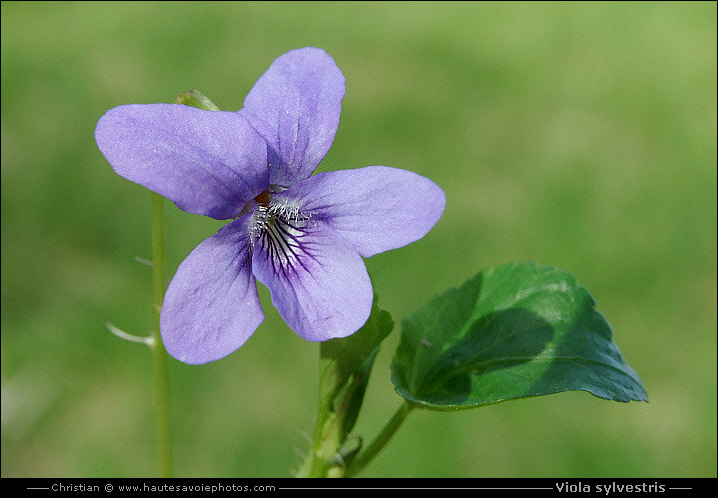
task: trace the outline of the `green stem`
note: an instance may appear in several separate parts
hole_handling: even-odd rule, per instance
[[[359,454],[346,471],[345,477],[353,477],[361,471],[384,447],[389,441],[413,409],[415,405],[405,400],[375,439],[364,451]]]
[[[166,288],[165,263],[165,231],[163,197],[156,193],[152,192],[152,252],[153,256],[152,329],[152,340],[150,345],[153,357],[154,392],[156,409],[157,429],[157,442],[160,476],[165,478],[172,477],[172,451],[170,427],[168,357],[160,335],[160,313]]]
[[[172,443],[171,432],[169,393],[168,355],[162,341],[160,331],[160,314],[166,289],[165,256],[166,244],[163,196],[151,191],[152,205],[152,322],[152,330],[150,338],[146,341],[152,351],[153,361],[154,392],[156,412],[156,435],[159,469],[160,476],[166,478],[172,477],[173,473]],[[195,89],[180,95],[176,100],[175,104],[195,104],[204,109],[213,111],[220,110],[200,92]],[[110,330],[118,336],[113,326]]]
[[[330,460],[335,455],[339,442],[334,431],[336,424],[328,423],[330,418],[332,418],[332,406],[336,392],[329,394],[325,392],[326,388],[324,382],[324,377],[320,374],[320,382],[319,395],[320,403],[317,416],[312,444],[306,459],[302,467],[295,477],[306,478],[326,477],[326,473],[330,466]],[[327,431],[331,433],[327,435]]]

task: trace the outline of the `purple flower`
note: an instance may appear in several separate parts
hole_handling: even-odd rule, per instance
[[[177,104],[128,105],[112,108],[99,121],[95,134],[99,148],[117,173],[170,199],[183,211],[232,221],[198,245],[180,265],[167,290],[159,324],[167,351],[182,362],[198,364],[220,359],[240,347],[264,319],[257,293],[256,279],[269,288],[273,303],[292,330],[311,342],[349,336],[361,327],[369,316],[374,294],[362,258],[405,245],[424,236],[440,218],[445,204],[445,194],[435,183],[409,171],[380,166],[312,174],[333,143],[345,89],[343,76],[331,57],[318,48],[292,50],[277,59],[253,87],[239,112],[205,111]]]

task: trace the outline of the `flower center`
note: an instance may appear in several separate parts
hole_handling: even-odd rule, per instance
[[[310,222],[311,216],[300,211],[299,206],[288,199],[278,199],[265,190],[254,199],[254,207],[250,227],[251,244],[252,250],[260,250],[266,255],[275,271],[284,273],[298,262],[298,257],[302,250],[302,240],[305,235],[305,228]]]
[[[256,196],[254,200],[256,204],[263,206],[268,207],[269,204],[271,200],[271,194],[269,193],[269,189],[268,189]]]

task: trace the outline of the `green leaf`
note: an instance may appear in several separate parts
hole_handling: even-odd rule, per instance
[[[382,341],[387,337],[393,328],[394,323],[389,313],[377,307],[375,297],[370,317],[360,330],[346,338],[334,339],[323,342],[320,347],[320,362],[322,391],[328,402],[331,398],[339,423],[342,444],[353,428],[363,401],[371,370]]]
[[[372,361],[378,351],[380,343],[386,338],[393,328],[394,323],[389,313],[378,308],[375,295],[370,316],[365,324],[355,333],[345,338],[331,339],[321,343],[320,352],[324,370],[333,377],[332,385],[341,385],[352,375],[366,368],[367,360]]]
[[[503,265],[483,271],[461,286],[435,298],[403,320],[401,340],[392,364],[392,380],[398,393],[410,401],[427,408],[442,410],[466,409],[518,398],[551,394],[568,390],[583,390],[601,398],[625,402],[632,400],[648,401],[645,389],[637,374],[625,363],[617,346],[612,340],[612,331],[603,316],[596,311],[593,297],[569,274],[531,263]]]
[[[366,323],[356,332],[349,337],[333,339],[320,343],[320,370],[319,405],[312,447],[297,475],[299,477],[340,477],[361,448],[362,439],[358,437],[354,440],[346,441],[356,422],[368,383],[370,372],[382,342],[392,330],[394,323],[389,313],[378,308],[375,294],[371,313]]]

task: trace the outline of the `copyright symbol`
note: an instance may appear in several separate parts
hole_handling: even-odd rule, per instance
[[[106,484],[105,487],[105,491],[108,492],[112,492],[113,488],[112,484]]]

